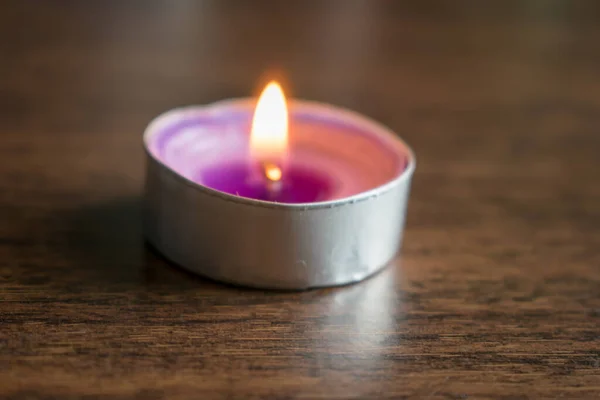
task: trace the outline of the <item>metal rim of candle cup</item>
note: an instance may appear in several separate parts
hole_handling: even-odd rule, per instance
[[[156,178],[151,171],[152,164],[159,169],[159,173],[165,173],[172,179],[197,193],[229,203],[235,203],[250,210],[253,208],[270,209],[294,212],[305,212],[313,210],[330,209],[358,204],[383,197],[392,192],[398,192],[403,201],[399,231],[399,243],[403,236],[404,217],[410,186],[410,181],[416,167],[416,158],[409,145],[389,128],[370,118],[350,110],[318,102],[299,100],[292,100],[306,109],[314,108],[316,112],[323,113],[325,109],[337,115],[351,119],[353,125],[372,131],[390,141],[394,141],[401,146],[406,159],[406,166],[398,176],[384,184],[360,193],[340,199],[310,203],[281,203],[259,200],[237,196],[219,191],[192,181],[181,175],[151,153],[149,146],[150,138],[165,126],[182,117],[185,113],[203,111],[209,112],[240,103],[248,103],[251,99],[228,99],[204,105],[183,107],[170,110],[159,115],[150,122],[144,132],[144,144],[148,165],[147,169],[146,202],[148,204],[148,180]],[[225,276],[211,273],[210,269],[219,263],[214,259],[206,269],[173,255],[167,248],[171,247],[158,238],[157,231],[160,227],[148,227],[156,224],[156,205],[146,204],[145,230],[146,236],[151,244],[169,259],[184,268],[212,279],[235,285],[267,289],[302,290],[313,288],[345,285],[361,281],[383,269],[396,255],[397,249],[392,256],[369,270],[350,278],[332,279],[322,282],[310,279],[296,283],[287,282],[281,285],[276,282],[263,282],[260,276],[250,279],[239,280],[232,276]],[[293,269],[299,266],[285,266],[283,269]],[[177,207],[177,199],[172,199],[173,205]],[[280,267],[274,264],[273,268]]]

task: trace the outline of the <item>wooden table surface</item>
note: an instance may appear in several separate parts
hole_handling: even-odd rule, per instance
[[[329,399],[422,398],[426,399],[599,398],[600,388],[600,3],[596,1],[285,1],[60,1],[4,0],[0,10],[0,399],[185,399]],[[261,79],[279,75],[293,95],[354,108],[392,127],[413,146],[418,156],[402,256],[382,273],[363,283],[341,288],[291,293],[236,288],[195,277],[169,264],[145,247],[140,225],[140,199],[144,175],[141,133],[149,119],[168,108],[257,93]]]

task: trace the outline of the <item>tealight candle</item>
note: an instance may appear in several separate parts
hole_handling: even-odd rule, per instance
[[[147,239],[161,252],[184,268],[218,280],[255,287],[295,289],[346,284],[364,279],[386,265],[396,254],[400,246],[411,177],[415,166],[415,158],[408,146],[387,128],[356,113],[320,103],[292,100],[287,104],[281,86],[271,81],[257,101],[251,99],[229,100],[206,106],[177,109],[161,115],[149,125],[144,135],[148,158],[145,217]]]

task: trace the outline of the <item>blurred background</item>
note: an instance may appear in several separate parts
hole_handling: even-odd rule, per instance
[[[600,7],[596,2],[572,2],[564,0],[481,1],[427,1],[421,2],[349,0],[285,2],[275,1],[184,1],[35,1],[4,1],[1,8],[2,58],[0,88],[2,134],[32,126],[54,137],[46,139],[58,143],[65,133],[114,135],[115,141],[102,141],[103,150],[90,141],[64,163],[84,163],[83,154],[101,158],[127,141],[137,142],[145,123],[160,112],[180,105],[204,103],[224,98],[254,95],[265,80],[274,76],[283,80],[288,91],[294,96],[334,103],[361,111],[393,127],[420,151],[423,160],[442,157],[448,166],[468,160],[475,162],[494,162],[494,153],[478,160],[477,147],[480,141],[496,142],[497,147],[510,147],[516,162],[529,145],[530,130],[546,129],[542,126],[515,124],[524,109],[564,111],[567,102],[587,102],[600,87],[593,66],[579,61],[592,56],[598,37],[595,28]],[[142,163],[142,152],[137,148],[127,157],[115,159],[114,169],[138,177]],[[466,131],[460,138],[438,132],[449,124],[456,124],[458,116]],[[463,142],[448,154],[443,146],[458,139]],[[553,162],[555,153],[534,161]],[[432,113],[440,125],[431,126]],[[76,146],[74,135],[66,146]],[[430,144],[433,135],[438,146]],[[544,152],[543,143],[536,151]]]

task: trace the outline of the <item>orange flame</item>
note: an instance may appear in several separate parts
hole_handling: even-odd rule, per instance
[[[264,163],[265,175],[270,181],[280,181],[282,173],[280,168],[287,149],[288,141],[288,111],[285,96],[281,87],[277,82],[271,81],[265,88],[259,98],[254,114],[251,131],[250,144],[251,151],[254,159]]]

